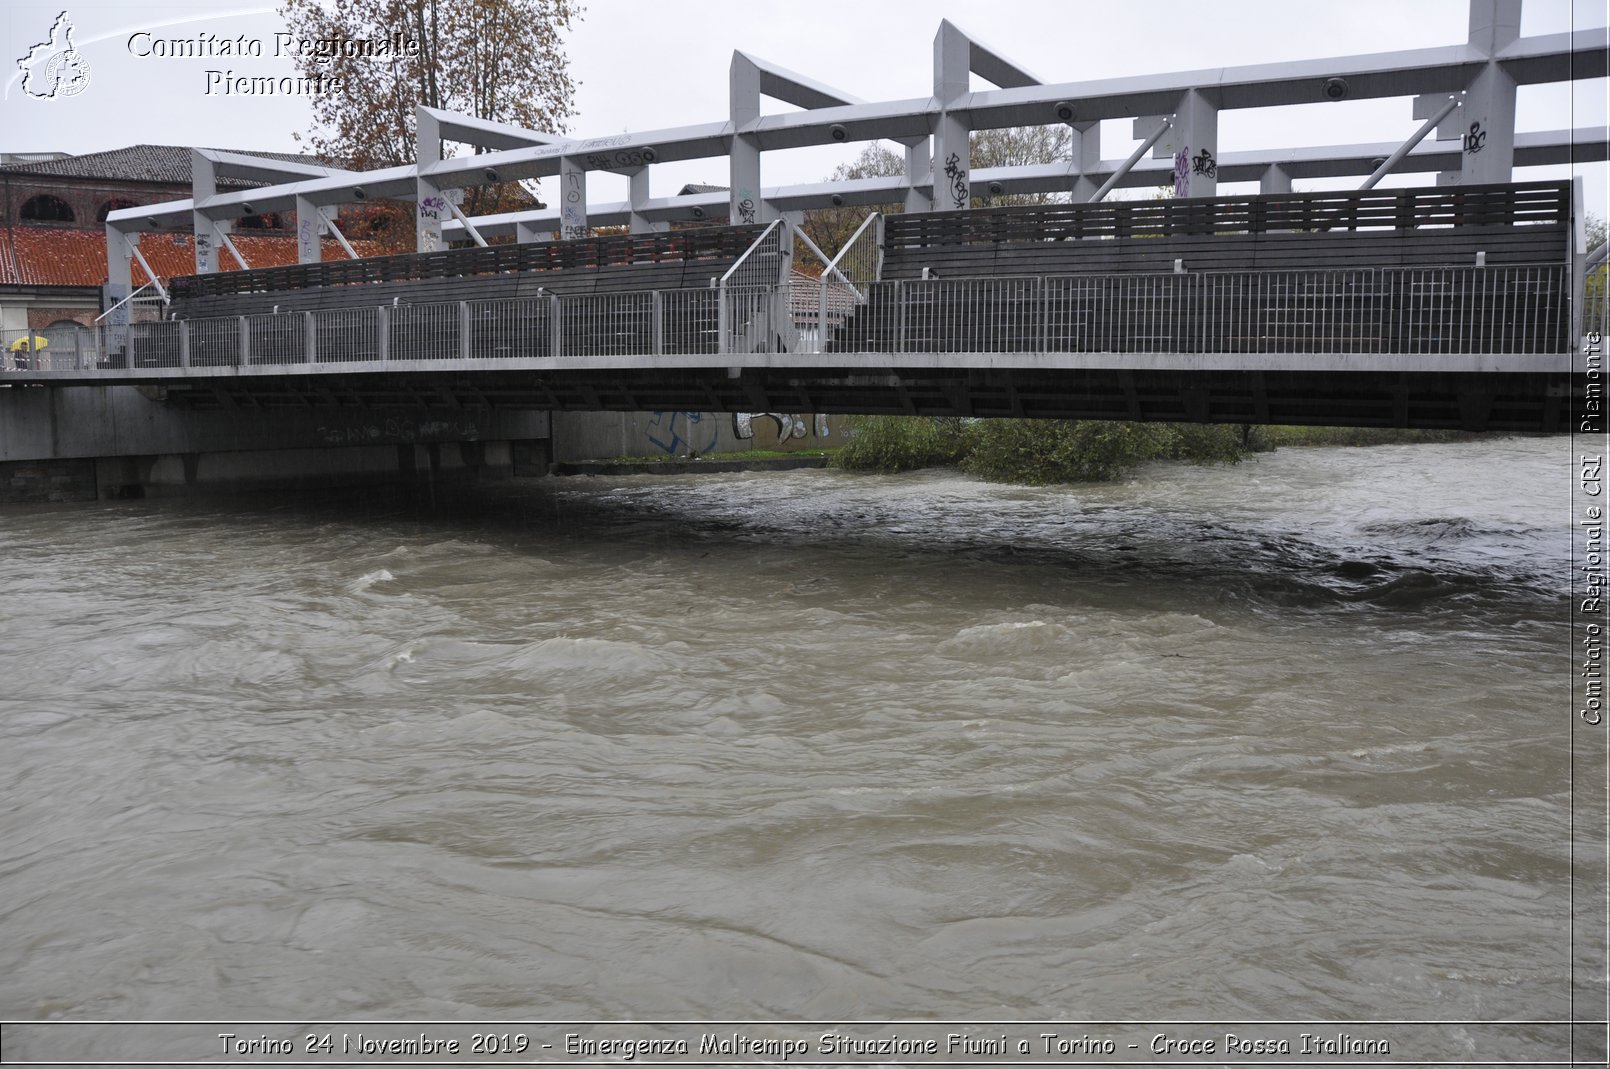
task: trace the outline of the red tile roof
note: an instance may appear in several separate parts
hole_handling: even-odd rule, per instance
[[[55,287],[100,287],[106,280],[106,240],[103,232],[68,228],[19,227],[0,230],[0,285]],[[189,234],[147,234],[140,243],[140,251],[164,282],[173,276],[195,274],[194,253]],[[291,237],[235,234],[230,237],[252,268],[290,265],[297,262],[296,240]],[[325,240],[321,249],[323,260],[341,260],[346,254],[335,240]],[[352,243],[359,255],[379,255],[383,250],[373,242],[359,240]],[[240,269],[229,250],[219,247],[218,256],[221,270]],[[148,279],[137,260],[133,265],[133,284],[142,286]]]

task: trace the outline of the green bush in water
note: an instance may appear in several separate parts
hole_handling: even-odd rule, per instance
[[[963,445],[962,420],[904,416],[857,416],[847,421],[851,436],[832,461],[834,466],[845,469],[892,473],[928,467],[954,465],[961,459]]]

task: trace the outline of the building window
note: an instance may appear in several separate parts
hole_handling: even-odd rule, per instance
[[[113,197],[100,204],[97,214],[97,221],[104,223],[108,215],[112,211],[136,207],[138,206],[137,202],[124,198]]]
[[[21,207],[20,218],[25,221],[52,222],[73,222],[75,218],[72,208],[64,199],[47,194],[39,194],[25,201]]]

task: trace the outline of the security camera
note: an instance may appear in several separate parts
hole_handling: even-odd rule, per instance
[[[241,205],[242,215],[251,216],[257,214],[257,213],[253,205],[249,202],[243,202]]]
[[[1071,122],[1074,118],[1076,114],[1076,108],[1071,102],[1061,101],[1054,106],[1056,117],[1063,122]]]
[[[697,206],[693,207],[691,212],[692,216],[695,220],[702,220],[707,216],[704,208]]]
[[[1341,101],[1349,95],[1350,89],[1348,83],[1340,77],[1332,77],[1325,80],[1323,84],[1323,93],[1326,99],[1333,101]]]
[[[147,217],[146,221],[149,227],[154,230],[161,228],[161,224],[156,217]]]
[[[1004,191],[1003,185],[997,181],[993,181],[988,184],[988,193],[992,196],[996,196],[1001,195]]]
[[[484,169],[483,174],[486,180],[494,183],[499,181],[499,176],[497,171],[493,168],[488,167]]]
[[[844,203],[844,198],[838,194],[833,194],[830,199],[831,204],[835,207],[842,207]]]
[[[1378,157],[1373,159],[1370,164],[1372,172],[1379,169],[1384,166],[1387,161],[1385,157]]]
[[[353,198],[358,201],[362,201],[366,199],[368,195],[364,187],[360,186],[354,186],[351,191]]]
[[[829,129],[830,136],[834,141],[841,142],[845,141],[848,135],[845,127],[840,124],[833,124]]]
[[[657,153],[655,149],[651,147],[646,147],[641,150],[640,155],[642,159],[645,163],[654,163],[657,159]]]

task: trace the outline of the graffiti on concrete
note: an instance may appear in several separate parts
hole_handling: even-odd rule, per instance
[[[827,440],[833,433],[826,414],[815,414],[810,425],[806,424],[806,417],[796,414],[767,412],[757,413],[740,412],[733,415],[734,436],[742,440],[751,440],[755,438],[755,419],[772,420],[776,442],[782,444],[792,440],[801,440],[814,437],[820,440]]]
[[[700,454],[713,450],[718,443],[720,429],[718,421],[711,414],[689,411],[655,411],[646,433],[647,440],[670,456],[687,453]]]
[[[319,426],[315,431],[329,446],[383,444],[403,444],[419,442],[447,441],[460,439],[474,441],[480,438],[480,428],[472,421],[429,420],[420,422],[405,418],[387,418],[383,422],[363,423],[335,427]]]

